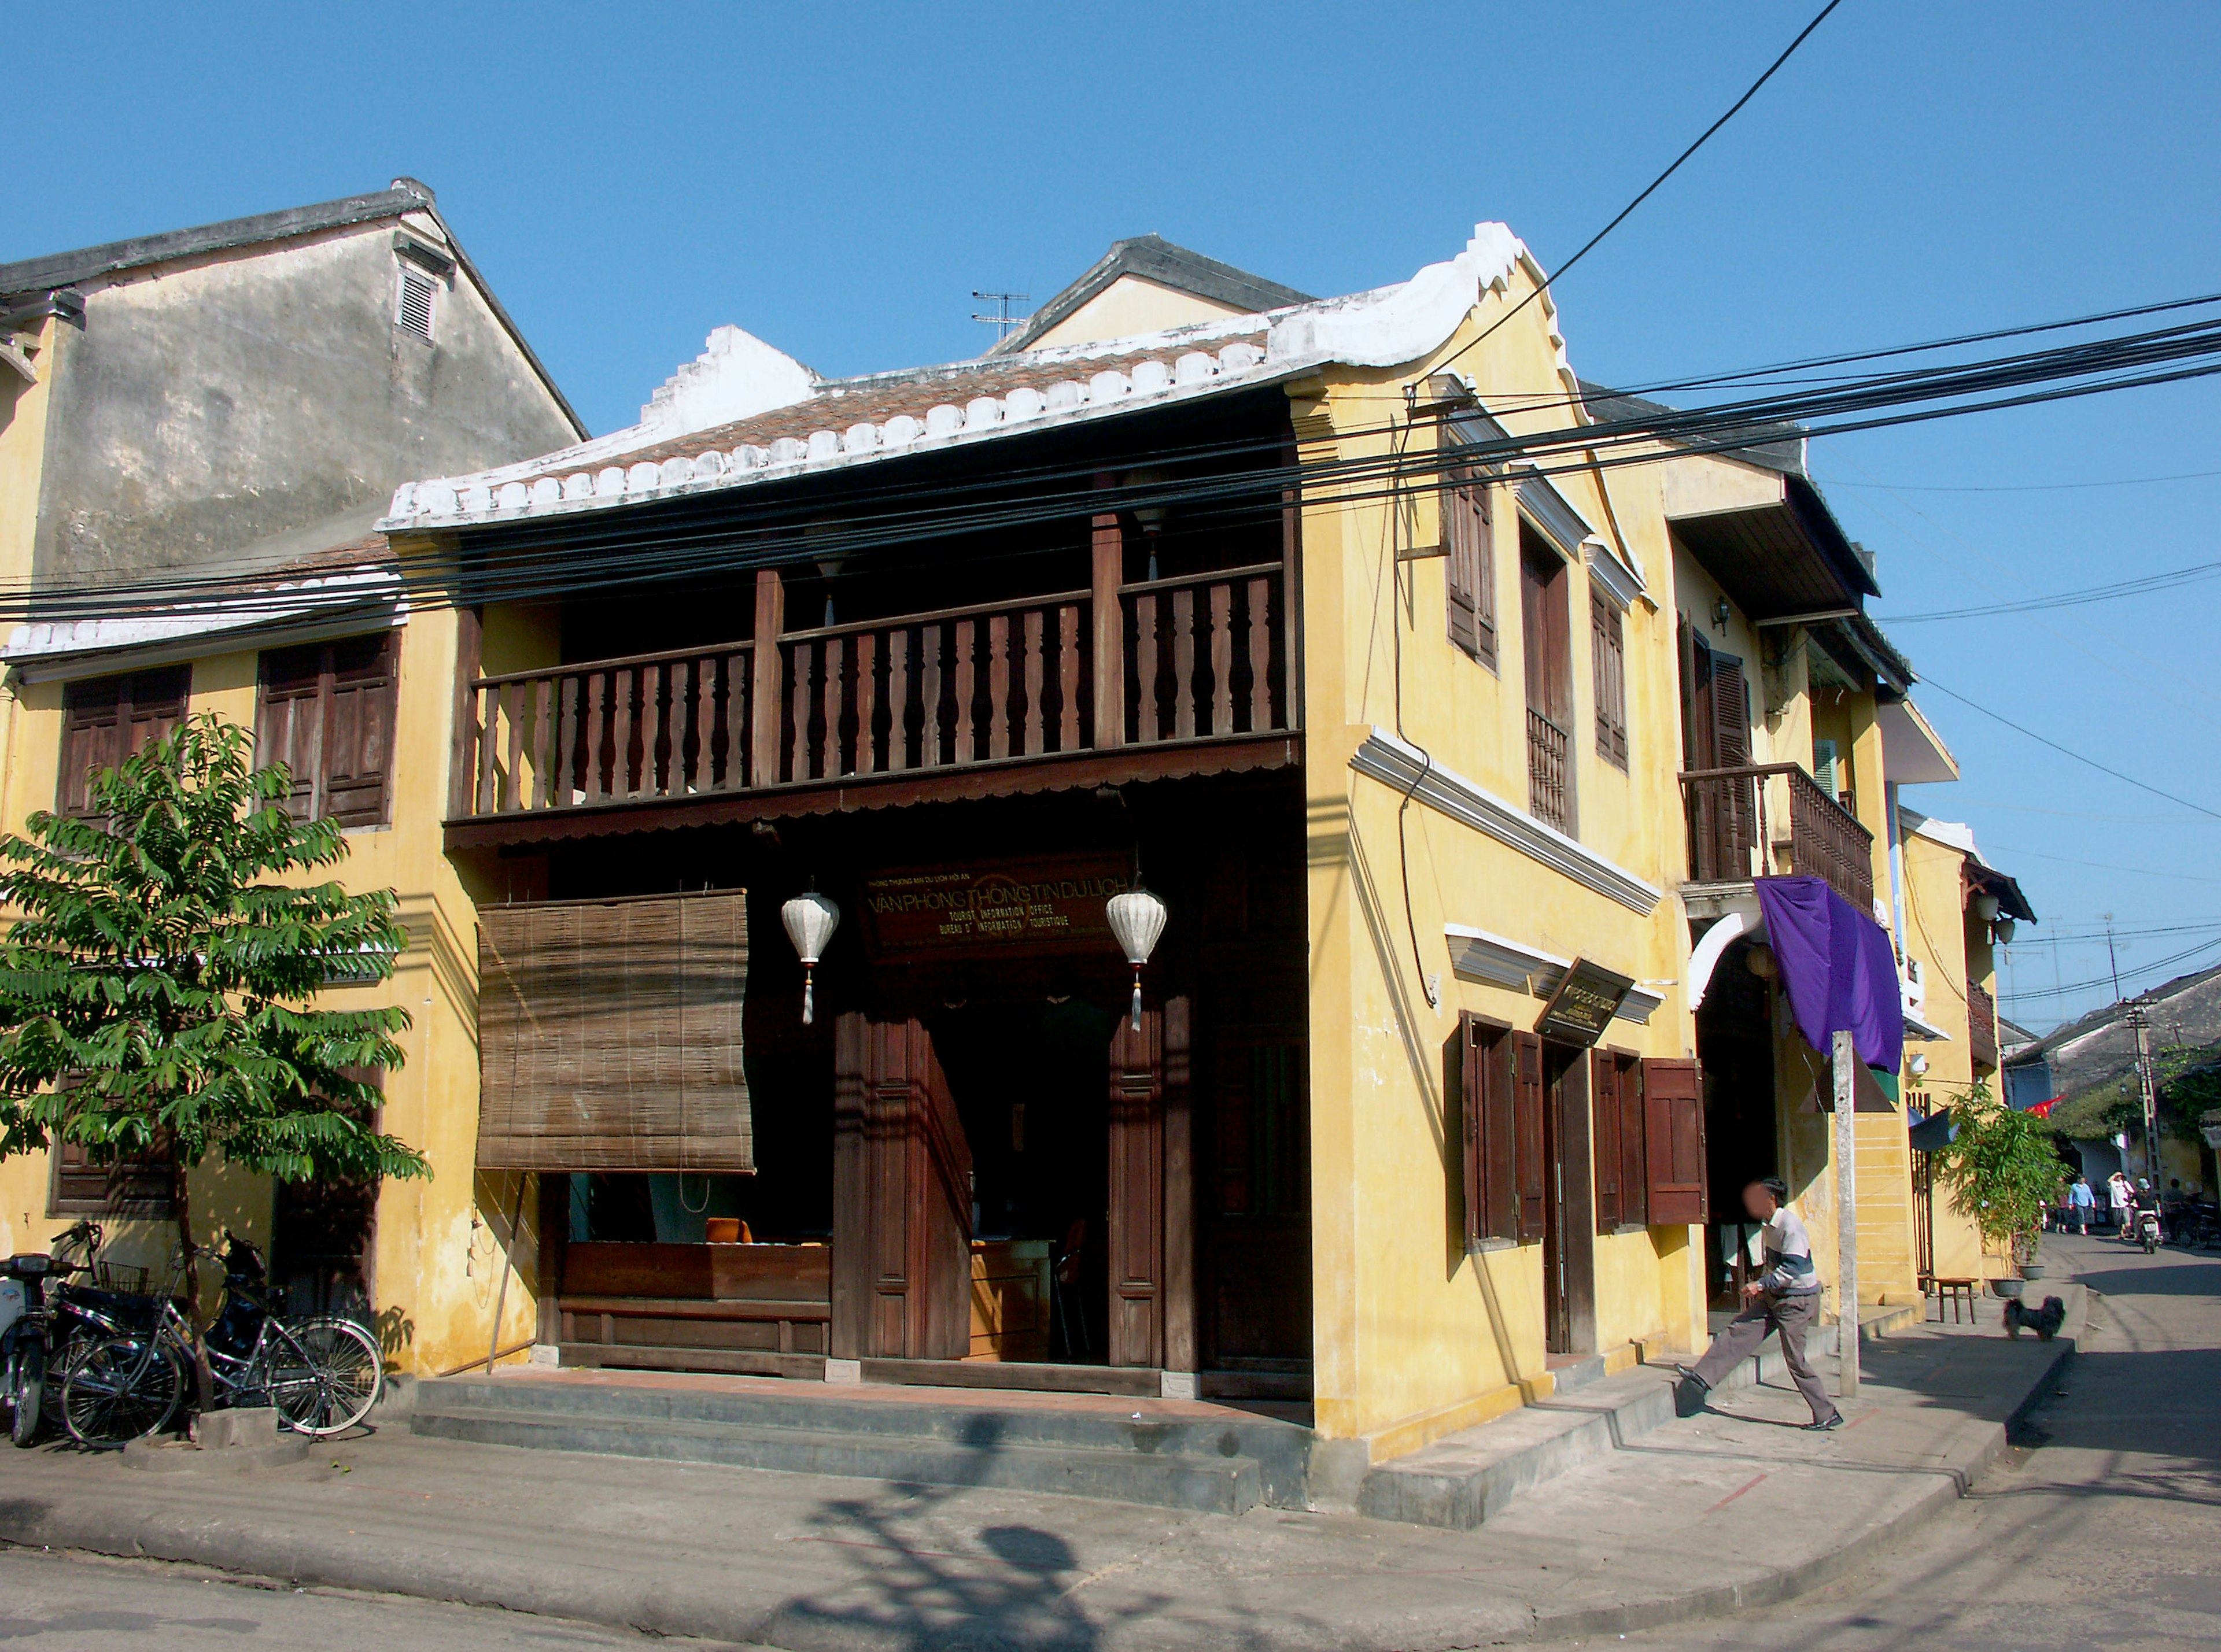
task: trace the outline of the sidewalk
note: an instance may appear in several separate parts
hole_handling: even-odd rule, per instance
[[[446,1442],[393,1431],[323,1449],[303,1465],[247,1475],[152,1474],[53,1449],[10,1455],[0,1481],[0,1541],[191,1561],[259,1576],[436,1598],[806,1652],[917,1647],[1431,1649],[1540,1637],[1618,1633],[1785,1599],[1848,1570],[1958,1496],[2004,1445],[2005,1422],[2048,1391],[2084,1321],[2081,1288],[2045,1281],[2071,1302],[2067,1331],[2051,1344],[2004,1337],[1993,1298],[1974,1326],[1925,1325],[1865,1347],[1866,1387],[1838,1433],[1808,1436],[1795,1393],[1776,1385],[1724,1393],[1706,1415],[1671,1423],[1517,1498],[1480,1530],[1460,1532],[1263,1507],[1234,1518],[970,1487],[929,1487]]]

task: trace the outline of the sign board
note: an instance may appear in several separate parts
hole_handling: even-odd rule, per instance
[[[1009,859],[992,864],[898,870],[868,875],[862,882],[861,919],[867,946],[875,956],[999,952],[1013,950],[1117,950],[1107,920],[1106,902],[1132,885],[1129,864],[1123,856]]]
[[[1582,1047],[1592,1046],[1605,1032],[1634,985],[1633,980],[1580,958],[1573,959],[1547,1001],[1535,1031],[1555,1041]]]

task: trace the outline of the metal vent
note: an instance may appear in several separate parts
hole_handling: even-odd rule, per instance
[[[404,268],[400,273],[400,285],[395,324],[400,330],[429,341],[432,336],[435,284],[429,276]]]

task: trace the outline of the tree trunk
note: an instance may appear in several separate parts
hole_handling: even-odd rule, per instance
[[[191,1333],[190,1347],[193,1358],[197,1411],[203,1415],[214,1408],[214,1380],[206,1349],[201,1312],[200,1287],[190,1204],[190,1170],[181,1156],[174,1164],[172,1200],[183,1261],[183,1285],[187,1323]]]

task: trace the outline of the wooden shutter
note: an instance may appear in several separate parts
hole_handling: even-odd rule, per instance
[[[82,817],[91,814],[92,777],[173,732],[185,714],[191,668],[179,666],[66,685],[64,698],[65,711],[57,806],[59,813]]]
[[[325,645],[315,644],[263,653],[259,663],[256,763],[264,768],[283,762],[292,777],[286,807],[295,820],[306,820],[316,818],[323,736],[322,691]]]
[[[1592,1050],[1588,1053],[1591,1068],[1591,1136],[1596,1227],[1600,1235],[1614,1232],[1624,1219],[1622,1190],[1624,1165],[1621,1139],[1620,1071],[1617,1057],[1608,1050]]]
[[[745,892],[726,891],[689,895],[489,907],[481,913],[479,1019],[482,1090],[477,1160],[480,1169],[584,1170],[753,1172],[751,1105],[742,1063],[742,1017],[748,962]]]
[[[385,824],[397,685],[397,632],[389,631],[372,636],[344,639],[331,645],[324,718],[322,814],[347,827]]]
[[[1592,653],[1598,755],[1624,770],[1628,766],[1624,617],[1618,608],[1600,592],[1592,590]]]
[[[1511,1089],[1513,1182],[1517,1208],[1516,1237],[1521,1243],[1539,1243],[1545,1236],[1550,1175],[1547,1152],[1544,1113],[1546,1101],[1542,1039],[1532,1032],[1517,1032],[1509,1036],[1512,1056]]]
[[[1716,766],[1724,768],[1745,765],[1749,762],[1749,713],[1747,685],[1740,658],[1713,652],[1711,657],[1712,679],[1711,705],[1714,723],[1713,747]]]
[[[1453,1066],[1458,1099],[1466,1244],[1468,1251],[1478,1250],[1484,1239],[1517,1240],[1519,1236],[1519,1208],[1517,1190],[1517,1122],[1515,1119],[1512,1040],[1511,1029],[1461,1012]]]
[[[1615,1055],[1619,1123],[1621,1221],[1624,1225],[1647,1226],[1650,1225],[1648,1190],[1646,1107],[1642,1062],[1631,1055]]]
[[[1649,1224],[1663,1226],[1698,1224],[1706,1220],[1706,1163],[1702,1079],[1698,1062],[1684,1059],[1649,1059],[1642,1063]]]
[[[1110,1275],[1107,1364],[1151,1368],[1162,1363],[1164,1249],[1163,1013],[1145,1009],[1138,1031],[1123,1016],[1117,1021],[1108,1049],[1109,1147],[1106,1235]]]
[[[1475,658],[1493,667],[1497,658],[1493,587],[1492,531],[1486,482],[1469,472],[1452,471],[1452,477],[1461,484],[1448,488],[1442,496],[1445,547],[1448,634],[1453,643]]]

